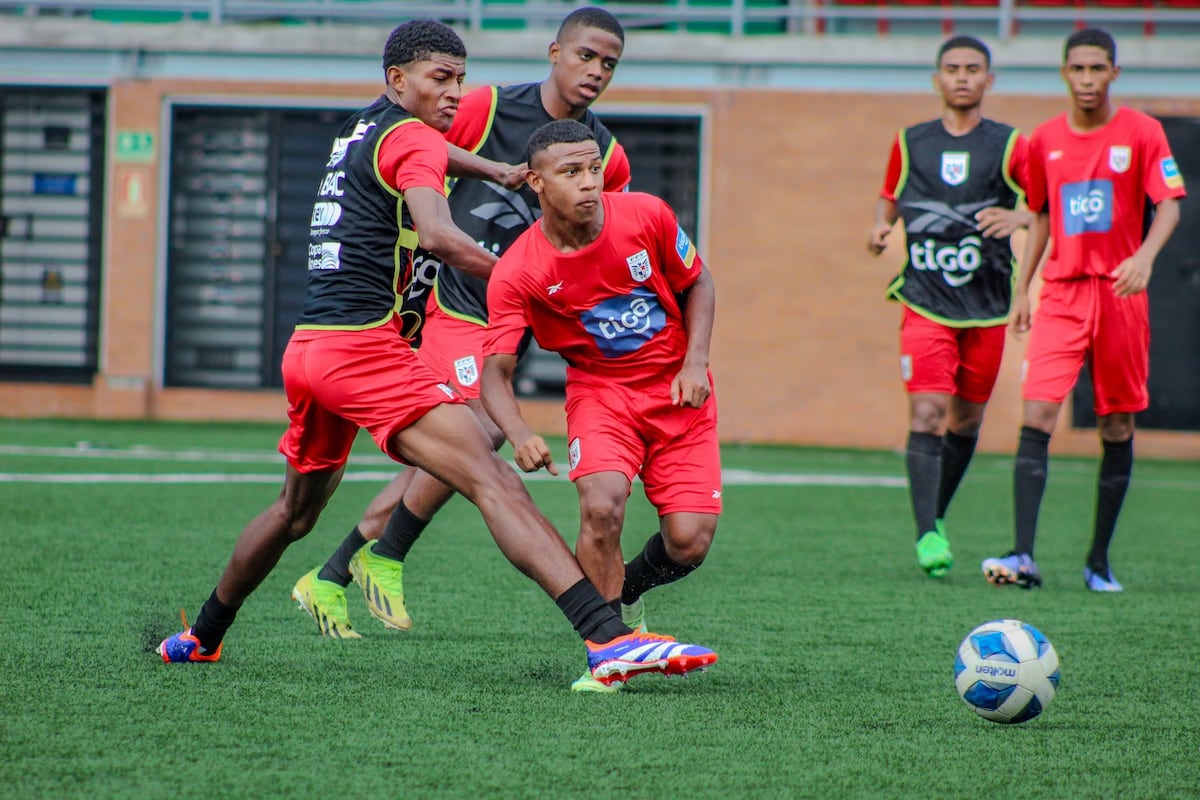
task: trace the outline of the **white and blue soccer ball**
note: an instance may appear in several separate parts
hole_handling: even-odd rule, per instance
[[[959,646],[955,663],[955,685],[964,702],[981,717],[999,723],[1023,723],[1041,714],[1053,699],[1060,679],[1059,659],[1054,647],[1039,630],[1019,620],[1003,619],[984,623],[970,632]]]

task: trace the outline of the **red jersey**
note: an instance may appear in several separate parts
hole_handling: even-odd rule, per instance
[[[1165,199],[1185,196],[1183,181],[1159,121],[1132,108],[1120,107],[1106,124],[1095,130],[1080,133],[1069,126],[1066,113],[1039,126],[1031,137],[1027,205],[1037,213],[1049,206],[1051,251],[1042,276],[1047,281],[1066,280],[1088,276],[1106,277],[1142,244],[1145,225],[1145,199],[1157,204]]]
[[[513,105],[504,122],[506,127],[517,128],[513,137],[517,146],[508,146],[503,154],[510,163],[519,163],[524,160],[524,146],[532,132],[543,124],[554,121],[541,104],[540,82],[504,87],[486,86],[475,89],[462,97],[452,125],[445,137],[447,141],[473,153],[479,152],[492,134],[500,103],[504,102]],[[631,167],[625,150],[594,117],[591,112],[586,111],[582,121],[606,139],[601,145],[604,158],[605,178],[604,191],[614,192],[624,190],[631,180]]]
[[[485,355],[516,354],[523,334],[530,328],[542,348],[560,353],[568,363],[568,382],[580,373],[637,387],[671,380],[681,365],[687,348],[687,337],[678,296],[695,282],[704,264],[670,208],[659,198],[643,193],[603,193],[604,228],[595,241],[578,251],[562,253],[547,240],[539,223],[528,228],[500,258],[488,283],[489,327]]]

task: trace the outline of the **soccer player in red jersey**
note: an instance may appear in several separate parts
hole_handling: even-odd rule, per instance
[[[944,103],[942,117],[901,130],[896,137],[875,213],[876,221],[867,248],[876,256],[884,250],[897,219],[903,217],[908,256],[902,272],[888,288],[888,296],[902,304],[900,373],[909,397],[909,430],[906,458],[910,495],[916,526],[918,565],[931,577],[943,577],[954,563],[944,524],[945,513],[972,459],[984,413],[1001,365],[1014,273],[1010,235],[1028,223],[1030,213],[1016,208],[1021,198],[1027,142],[1014,128],[982,117],[982,100],[994,81],[988,47],[973,36],[954,36],[940,46],[933,82]]]
[[[459,396],[420,361],[397,327],[398,292],[406,285],[419,230],[422,246],[482,276],[489,275],[496,259],[453,224],[444,192],[448,152],[443,133],[451,126],[462,92],[467,50],[452,29],[431,20],[416,20],[395,28],[383,49],[386,94],[348,120],[333,144],[311,219],[308,295],[282,364],[290,425],[279,443],[288,464],[280,496],[243,530],[223,575],[192,626],[162,641],[158,652],[167,663],[219,660],[225,634],[243,602],[271,571],[289,544],[309,533],[339,483],[358,429],[366,427],[382,451],[396,460],[423,467],[475,503],[506,558],[552,596],[586,643],[591,677],[606,685],[640,672],[687,672],[717,660],[711,651],[654,634],[633,632],[584,574],[562,537],[535,507],[518,475],[496,454],[484,430]]]
[[[604,9],[584,7],[566,15],[549,49],[550,73],[545,81],[499,87],[486,85],[465,95],[446,137],[450,144],[492,164],[521,164],[529,137],[542,125],[556,119],[576,119],[591,128],[604,153],[604,190],[621,191],[630,181],[629,160],[623,148],[589,108],[611,82],[623,50],[624,31],[617,19]],[[454,490],[427,473],[407,468],[383,489],[325,564],[301,577],[292,596],[315,619],[322,634],[338,637],[358,637],[349,620],[344,591],[353,577],[362,586],[369,611],[387,627],[406,631],[413,626],[403,592],[403,571],[408,552],[439,509],[449,500]],[[405,293],[406,329],[414,331],[427,311],[417,356],[441,379],[462,395],[499,448],[504,437],[482,407],[479,378],[487,323],[486,280],[451,261],[419,249],[415,255],[416,273]],[[457,180],[449,191],[449,205],[455,224],[491,253],[502,254],[539,214],[536,196],[525,184],[523,166],[514,180]],[[434,295],[427,308],[424,301],[432,290]],[[436,288],[427,276],[436,273]],[[452,163],[458,154],[452,146]]]
[[[1036,217],[1030,229],[1009,323],[1016,334],[1030,333],[1023,378],[1023,418],[1014,470],[1015,544],[1010,554],[982,561],[982,572],[992,584],[1041,585],[1041,576],[1033,557],[1037,520],[1047,478],[1048,445],[1062,405],[1085,362],[1089,365],[1102,450],[1093,538],[1083,574],[1090,591],[1122,592],[1109,566],[1109,547],[1132,473],[1134,414],[1148,407],[1149,327],[1147,289],[1154,260],[1180,220],[1179,200],[1186,191],[1161,125],[1150,116],[1127,107],[1116,107],[1109,98],[1110,84],[1119,76],[1114,39],[1105,31],[1086,28],[1066,39],[1062,75],[1071,96],[1071,110],[1037,127],[1031,139],[1027,200]],[[1050,240],[1052,248],[1044,266],[1038,309],[1031,316],[1029,286]],[[1147,229],[1145,214],[1148,200],[1155,213]]]
[[[708,362],[715,301],[714,281],[672,211],[661,199],[642,193],[602,193],[603,158],[592,131],[575,121],[559,121],[542,126],[528,142],[528,181],[538,197],[543,216],[503,254],[488,284],[489,325],[482,381],[483,403],[514,449],[519,468],[559,473],[544,439],[533,432],[522,416],[511,383],[522,338],[529,330],[543,348],[562,354],[567,363],[568,466],[579,495],[581,527],[575,550],[582,568],[613,608],[638,605],[645,590],[683,578],[697,568],[708,553],[721,509],[721,476],[716,403]],[[640,475],[646,496],[659,512],[660,528],[627,566],[622,556],[621,533],[632,480]],[[571,687],[580,692],[600,689],[587,672]]]

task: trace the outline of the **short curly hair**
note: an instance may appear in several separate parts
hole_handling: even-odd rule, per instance
[[[438,21],[427,19],[419,19],[406,22],[398,26],[390,33],[384,48],[382,62],[384,71],[393,66],[403,67],[414,62],[426,60],[435,54],[442,54],[458,58],[466,58],[467,54],[463,41],[453,29]]]
[[[568,119],[552,121],[541,126],[533,133],[528,141],[526,151],[526,162],[531,165],[535,155],[547,149],[554,144],[567,143],[572,144],[595,140],[595,134],[585,125],[575,120]]]
[[[573,29],[585,27],[599,29],[614,35],[624,44],[625,36],[623,27],[616,17],[606,10],[595,7],[583,7],[571,12],[562,22],[556,35],[556,41],[561,43],[565,34]]]
[[[1110,63],[1115,65],[1117,58],[1117,46],[1114,38],[1106,31],[1096,28],[1091,28],[1076,31],[1068,37],[1064,45],[1063,58],[1065,63],[1072,49],[1083,46],[1093,46],[1104,50]]]

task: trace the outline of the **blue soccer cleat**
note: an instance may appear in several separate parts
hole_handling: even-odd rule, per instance
[[[983,573],[988,582],[998,586],[1012,584],[1028,589],[1040,586],[1042,581],[1037,565],[1029,554],[1011,552],[998,558],[989,558],[982,561],[981,568]]]
[[[632,676],[645,673],[657,673],[669,675],[678,675],[706,668],[717,661],[717,654],[709,649],[695,645],[679,643],[672,637],[646,632],[633,632],[601,644],[586,642],[589,669],[593,678],[601,684],[608,685],[627,681]]]
[[[163,640],[158,647],[158,652],[164,663],[215,662],[219,660],[223,649],[223,641],[212,653],[205,653],[198,638],[194,636],[192,629],[188,625],[185,613],[181,609],[181,617],[184,626],[184,630]]]
[[[1113,576],[1110,568],[1106,567],[1101,570],[1097,570],[1087,567],[1084,571],[1084,578],[1087,589],[1097,592],[1123,592],[1123,587]]]

